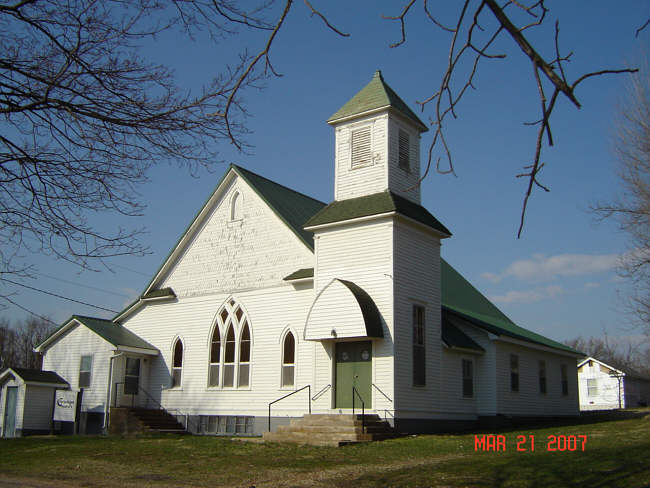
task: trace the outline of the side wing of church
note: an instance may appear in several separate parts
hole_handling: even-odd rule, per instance
[[[56,372],[75,389],[84,390],[81,411],[94,418],[94,425],[107,429],[113,408],[165,408],[195,433],[261,433],[308,413],[351,413],[353,407],[389,420],[400,432],[430,432],[498,416],[565,416],[578,414],[577,351],[516,325],[440,257],[441,240],[451,238],[451,231],[420,204],[420,134],[428,129],[377,73],[369,83],[327,121],[335,131],[335,171],[334,200],[327,205],[233,164],[136,302],[109,321],[75,316],[35,349],[44,354],[43,369]]]

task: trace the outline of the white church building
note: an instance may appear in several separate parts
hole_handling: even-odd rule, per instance
[[[439,255],[443,239],[453,246],[450,230],[420,204],[420,137],[427,127],[376,72],[371,81],[328,120],[335,133],[334,200],[328,205],[232,164],[138,299],[111,320],[73,316],[35,349],[43,355],[43,370],[55,372],[74,389],[83,389],[81,411],[89,432],[107,427],[112,407],[160,406],[185,421],[190,430],[203,433],[259,433],[268,429],[269,403],[295,391],[301,390],[271,405],[272,428],[308,413],[350,413],[354,404],[387,419],[401,432],[428,432],[499,416],[569,416],[579,414],[576,362],[579,352],[516,325]]]

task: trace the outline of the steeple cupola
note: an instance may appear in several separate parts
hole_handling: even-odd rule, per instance
[[[420,174],[420,134],[428,130],[426,126],[384,80],[380,71],[376,71],[371,81],[326,121],[335,128],[335,200],[343,200],[372,194],[388,190],[419,204],[420,198],[419,178]]]

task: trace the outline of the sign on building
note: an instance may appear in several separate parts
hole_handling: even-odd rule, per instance
[[[70,390],[56,390],[53,418],[54,421],[74,422],[75,420],[77,398],[78,392]]]

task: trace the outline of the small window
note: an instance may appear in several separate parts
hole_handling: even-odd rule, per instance
[[[562,364],[561,367],[561,383],[562,395],[567,396],[568,394],[568,379],[567,368],[566,364]]]
[[[399,129],[398,142],[398,161],[399,167],[405,170],[410,171],[410,159],[409,155],[410,151],[409,133],[402,129]]]
[[[172,387],[181,387],[182,374],[183,352],[183,345],[181,340],[177,339],[175,343],[173,352],[172,375]]]
[[[231,200],[231,221],[241,220],[243,216],[242,215],[242,197],[239,192],[235,192]]]
[[[92,355],[85,355],[81,356],[79,373],[79,388],[86,388],[90,387],[91,381],[92,359]]]
[[[425,386],[426,382],[425,340],[425,308],[418,305],[413,305],[412,314],[413,344],[413,386]]]
[[[510,354],[510,375],[511,391],[515,392],[519,392],[519,366],[518,355],[514,354]]]
[[[546,364],[544,360],[540,360],[538,364],[539,387],[540,394],[546,394],[547,390],[546,371]]]
[[[282,387],[294,387],[295,369],[295,339],[292,333],[288,332],[285,337],[283,345],[282,366]]]
[[[598,395],[598,386],[597,379],[593,378],[594,379],[587,379],[588,396],[590,397],[594,397]]]
[[[371,131],[370,126],[351,131],[351,168],[353,169],[371,164],[372,160],[371,139]]]
[[[244,321],[240,342],[239,366],[238,377],[238,387],[249,387],[250,366],[251,344],[250,333],[248,325],[246,321]]]
[[[219,378],[221,343],[220,331],[218,325],[215,326],[211,342],[209,373],[209,386],[214,387],[219,385]]]
[[[471,360],[463,359],[462,362],[462,383],[463,397],[469,398],[473,397],[473,363]]]
[[[225,352],[224,364],[223,385],[225,387],[234,387],[235,348],[235,337],[232,325],[229,325],[226,335]]]

